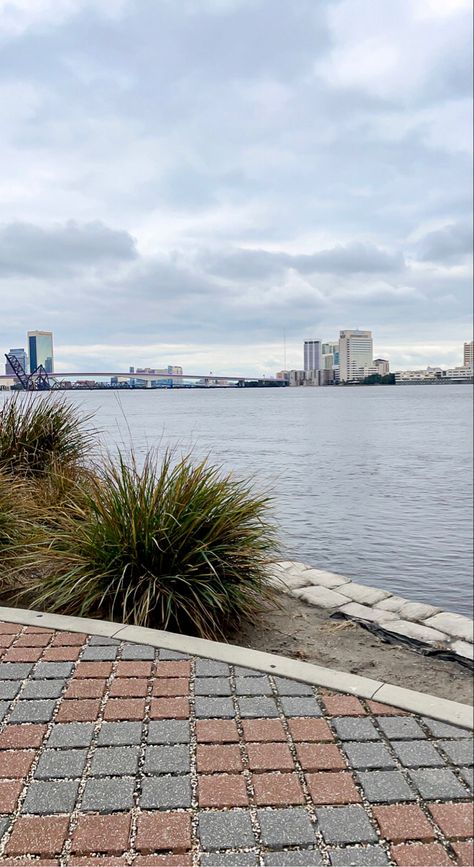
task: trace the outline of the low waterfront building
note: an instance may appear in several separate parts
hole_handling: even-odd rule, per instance
[[[463,382],[472,382],[474,373],[473,369],[464,366],[447,369],[443,369],[439,367],[427,367],[427,369],[399,371],[395,373],[395,382],[400,384],[407,383]]]

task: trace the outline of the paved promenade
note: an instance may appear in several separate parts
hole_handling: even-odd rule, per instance
[[[0,622],[0,864],[78,865],[203,865],[289,865],[473,865],[472,732],[370,700],[220,661],[106,637]]]

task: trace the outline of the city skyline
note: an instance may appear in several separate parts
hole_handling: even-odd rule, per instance
[[[398,369],[459,363],[458,346],[469,336],[471,319],[471,37],[472,7],[468,0],[398,0],[379,0],[375,16],[372,0],[185,0],[181,3],[139,0],[10,1],[0,5],[0,32],[5,60],[2,83],[2,165],[8,167],[0,198],[0,348],[6,352],[34,323],[57,334],[56,355],[58,368],[116,368],[124,357],[143,367],[173,357],[188,368],[230,370],[268,373],[283,366],[284,332],[288,366],[299,366],[300,341],[319,333],[334,339],[345,323],[376,333],[378,352]]]

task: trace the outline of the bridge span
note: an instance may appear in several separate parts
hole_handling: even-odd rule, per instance
[[[115,379],[124,384],[131,380],[138,380],[148,382],[163,380],[179,383],[186,381],[197,382],[205,384],[234,383],[238,386],[247,383],[253,383],[283,386],[288,386],[288,380],[278,380],[268,377],[263,377],[243,375],[216,375],[212,373],[204,374],[174,373],[162,372],[150,373],[115,371],[56,371],[48,374],[50,380],[84,380],[96,378],[105,379]],[[0,381],[15,378],[11,375],[0,374]]]

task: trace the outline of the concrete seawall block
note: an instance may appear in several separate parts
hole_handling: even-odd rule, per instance
[[[371,606],[380,601],[390,596],[390,593],[387,591],[363,585],[352,581],[349,585],[345,586],[342,592],[355,602]]]
[[[295,591],[295,596],[310,604],[326,609],[336,609],[347,603],[347,597],[335,591],[325,587],[317,586],[310,586],[312,587]]]
[[[384,624],[388,622],[397,620],[397,615],[392,612],[385,611],[367,606],[354,602],[350,602],[340,609],[345,614],[350,617],[366,620],[366,621]]]
[[[449,644],[449,637],[444,633],[436,629],[421,624],[399,619],[397,619],[386,626],[388,631],[425,643],[436,644],[440,643],[445,644]]]
[[[468,642],[473,643],[474,639],[473,630],[473,621],[461,615],[449,612],[443,612],[435,615],[424,621],[424,625],[437,629],[453,637],[463,639]]]
[[[309,583],[331,589],[350,584],[351,580],[347,577],[323,570],[309,569],[304,573],[305,577],[309,579]]]
[[[415,602],[406,602],[399,610],[399,614],[401,619],[412,621],[421,621],[440,612],[440,609],[434,606],[427,604]]]
[[[389,611],[397,613],[409,600],[403,597],[395,595],[390,595],[386,598],[374,604],[377,609]]]

